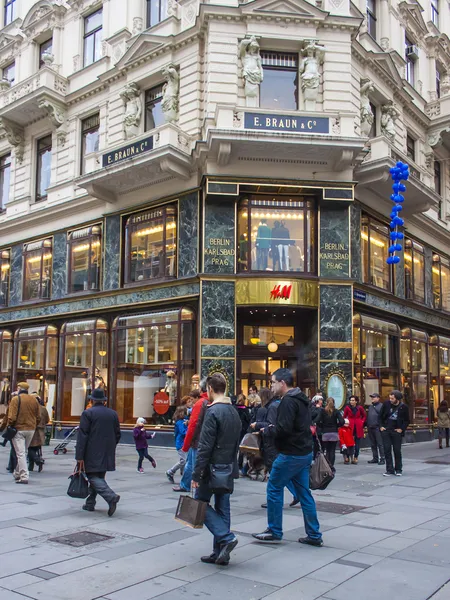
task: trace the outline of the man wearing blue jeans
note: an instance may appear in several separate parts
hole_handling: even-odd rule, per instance
[[[283,368],[275,371],[272,376],[271,384],[274,395],[283,397],[278,409],[274,435],[276,447],[279,453],[273,464],[267,487],[268,528],[263,532],[252,536],[260,542],[269,543],[280,543],[283,536],[282,524],[284,493],[284,489],[291,481],[295,491],[295,496],[300,502],[303,513],[306,533],[306,537],[298,539],[299,543],[320,547],[323,543],[314,500],[309,487],[309,478],[310,468],[313,456],[313,442],[310,428],[312,424],[308,397],[298,388],[293,388],[293,376],[289,370]]]

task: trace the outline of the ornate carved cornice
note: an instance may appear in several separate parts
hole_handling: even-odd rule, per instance
[[[39,102],[38,107],[46,111],[51,122],[53,127],[57,129],[65,122],[66,116],[66,112],[64,108],[53,100],[43,99]]]
[[[15,155],[20,163],[23,161],[24,149],[24,132],[22,128],[16,126],[16,125],[4,118],[0,118],[0,126],[4,131],[9,144],[14,147],[15,151]]]

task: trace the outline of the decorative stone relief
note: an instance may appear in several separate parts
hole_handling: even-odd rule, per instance
[[[114,63],[115,63],[119,62],[123,55],[125,54],[126,50],[126,43],[127,42],[123,41],[113,46],[112,56],[113,58]]]
[[[66,113],[64,109],[53,102],[44,99],[39,102],[38,107],[46,111],[50,120],[52,124],[56,129],[60,127],[64,122],[66,117]]]
[[[429,118],[440,116],[441,112],[441,105],[439,101],[436,102],[427,104],[425,111],[428,117],[431,117]]]
[[[15,155],[20,164],[23,160],[24,150],[24,133],[23,129],[18,127],[4,118],[0,118],[0,126],[4,131],[9,144],[14,147],[15,151]]]
[[[390,47],[390,43],[389,38],[385,37],[382,37],[380,41],[380,45],[383,51],[387,52],[388,51]]]
[[[48,52],[44,52],[41,57],[43,59],[42,60],[46,66],[51,67],[54,61],[54,56],[52,53]]]
[[[250,38],[246,38],[240,42],[239,50],[239,54],[242,64],[242,76],[244,80],[244,90],[246,101],[246,106],[253,107],[258,107],[259,87],[263,79],[263,72],[260,54],[260,48],[255,36],[251,36]]]
[[[441,96],[445,96],[449,94],[450,94],[450,77],[447,73],[443,78],[441,82]]]
[[[394,143],[396,134],[395,124],[395,120],[398,118],[399,114],[397,110],[394,106],[392,101],[390,101],[381,107],[381,130],[382,134],[388,138],[391,143]]]
[[[178,120],[179,112],[179,72],[177,67],[173,64],[170,64],[161,72],[166,79],[163,89],[162,108],[166,122],[172,123]]]
[[[75,72],[79,70],[80,66],[80,55],[75,55],[73,58],[73,71]]]
[[[64,131],[66,130],[60,128],[60,129],[57,130],[57,139],[58,145],[62,147],[63,148],[65,147],[67,139],[67,131]]]
[[[430,147],[434,148],[440,146],[442,143],[441,131],[438,131],[428,135],[428,143]]]
[[[182,29],[185,29],[194,25],[197,13],[197,0],[194,0],[193,2],[184,5],[182,9]]]
[[[242,122],[243,114],[244,113],[235,111],[233,114],[233,127],[238,128],[239,128],[242,126]]]
[[[167,0],[167,15],[168,17],[173,16],[177,17],[177,12],[178,4],[177,0]]]
[[[125,112],[123,125],[124,125],[125,140],[131,139],[139,134],[139,127],[141,119],[142,111],[141,93],[139,88],[136,83],[131,83],[126,85],[120,94],[125,106]]]
[[[325,53],[325,47],[318,45],[315,40],[311,40],[302,51],[303,56],[300,63],[299,70],[301,77],[301,86],[304,100],[305,110],[315,110],[319,89],[320,78],[319,67],[323,64]]]
[[[143,29],[143,19],[140,17],[135,17],[134,16],[133,21],[132,35],[137,35],[141,33]]]
[[[3,78],[1,79],[0,80],[0,91],[6,91],[10,89],[11,87],[11,83],[8,79],[4,78]]]
[[[340,116],[337,116],[336,118],[332,120],[332,133],[335,135],[340,135],[341,133],[341,121]]]
[[[369,78],[362,78],[360,84],[361,105],[360,112],[360,129],[362,137],[368,137],[370,133],[374,120],[374,116],[370,105],[369,94],[374,91],[374,84]]]

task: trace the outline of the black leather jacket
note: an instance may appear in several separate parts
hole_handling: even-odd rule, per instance
[[[212,464],[235,464],[235,475],[238,476],[237,457],[239,447],[241,430],[241,421],[234,406],[228,401],[219,401],[210,405],[207,409],[200,436],[196,461],[192,478],[196,482],[207,481],[209,473],[208,465]]]

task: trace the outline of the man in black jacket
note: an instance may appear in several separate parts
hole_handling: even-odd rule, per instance
[[[380,427],[380,415],[383,404],[380,395],[377,393],[369,395],[372,399],[372,403],[369,407],[367,413],[367,419],[366,423],[373,456],[372,460],[367,461],[370,464],[376,464],[385,465],[385,460],[384,447]]]
[[[389,396],[389,401],[384,402],[383,406],[380,413],[380,429],[383,441],[386,465],[386,471],[383,476],[402,476],[402,458],[401,447],[402,439],[409,424],[409,410],[406,404],[402,402],[403,396],[401,392],[397,390],[393,390]],[[392,455],[392,450],[394,454],[395,465],[394,466]]]
[[[207,378],[207,390],[211,403],[207,408],[201,431],[194,471],[192,477],[192,487],[197,489],[196,495],[197,499],[208,503],[205,519],[205,525],[214,536],[213,553],[208,556],[201,557],[201,562],[225,565],[229,563],[231,551],[236,547],[238,540],[230,530],[230,498],[234,485],[234,479],[239,477],[237,459],[241,429],[241,422],[238,415],[229,398],[225,397],[226,381],[222,374],[216,373]],[[210,488],[211,468],[216,465],[229,466],[232,471],[226,481],[227,491],[217,492]],[[209,504],[210,500],[213,493],[215,497],[214,509]]]
[[[120,498],[108,485],[105,480],[106,471],[115,471],[115,456],[116,448],[121,436],[119,421],[117,412],[105,406],[106,397],[102,388],[96,388],[90,397],[93,402],[93,406],[82,413],[78,433],[76,447],[76,459],[79,466],[84,464],[84,469],[89,480],[90,492],[83,509],[89,511],[95,511],[96,498],[97,494],[101,495],[109,506],[108,515],[113,516]]]
[[[277,543],[281,541],[283,535],[282,526],[282,514],[284,494],[284,489],[291,480],[302,508],[307,537],[297,540],[301,543],[321,547],[323,543],[314,500],[309,487],[309,475],[312,458],[313,443],[311,429],[311,418],[309,400],[299,388],[293,388],[293,376],[289,370],[283,368],[275,371],[272,375],[272,390],[275,395],[280,395],[282,400],[278,409],[275,430],[275,444],[279,453],[273,464],[267,488],[268,520],[268,528],[265,532],[253,535],[258,541],[268,543]]]

